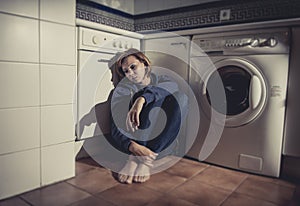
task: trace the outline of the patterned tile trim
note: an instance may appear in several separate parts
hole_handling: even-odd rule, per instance
[[[131,31],[146,31],[159,30],[170,31],[195,28],[241,23],[254,22],[300,17],[300,0],[223,0],[215,2],[199,5],[150,13],[134,16],[117,10],[84,0],[77,0],[76,17],[82,19]],[[220,11],[230,9],[230,16],[229,20],[220,20]]]

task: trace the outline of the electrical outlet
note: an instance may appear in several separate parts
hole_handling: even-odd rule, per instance
[[[221,22],[223,20],[229,20],[230,18],[230,14],[231,10],[229,9],[223,9],[225,10],[220,10],[220,18]]]

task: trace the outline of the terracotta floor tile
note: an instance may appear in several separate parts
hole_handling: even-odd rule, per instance
[[[95,168],[101,167],[99,163],[94,160],[94,159],[90,157],[88,158],[83,158],[76,161],[77,162],[78,162],[82,163],[91,167],[97,167]]]
[[[95,169],[95,166],[92,166],[83,162],[78,162],[78,160],[75,164],[75,174],[78,175],[92,169]]]
[[[193,176],[193,180],[197,180],[208,184],[226,189],[233,191],[247,178],[248,174],[228,169],[212,166],[205,169],[205,170],[194,177]]]
[[[258,199],[253,198],[246,195],[235,193],[233,193],[233,194],[229,196],[229,198],[225,200],[223,204],[220,206],[277,206],[276,204],[266,201],[265,201]]]
[[[187,179],[183,177],[172,175],[166,172],[160,172],[162,173],[158,173],[151,176],[150,180],[144,183],[143,182],[143,186],[148,187],[154,190],[156,190],[160,192],[167,192],[171,190],[185,182]]]
[[[114,179],[111,172],[108,170],[104,168],[99,168],[97,169],[93,169],[81,174],[80,174],[73,178],[67,181],[69,183],[88,192],[93,194],[96,193],[103,191],[118,184],[118,181]]]
[[[70,205],[71,206],[115,206],[114,204],[107,201],[101,198],[92,196],[90,197],[89,197],[80,201]]]
[[[203,163],[197,162],[183,158],[173,166],[166,170],[165,171],[173,175],[181,176],[182,177],[189,178],[197,174],[202,171],[206,168],[208,167],[208,165]]]
[[[35,206],[62,206],[67,205],[73,203],[90,196],[89,194],[70,185],[64,182],[62,182],[39,189],[21,195],[21,197]]]
[[[282,186],[290,187],[294,189],[297,186],[293,183],[289,182],[285,180],[274,177],[270,177],[258,175],[254,175],[253,174],[249,175],[248,179],[253,179],[261,181],[269,182],[281,185]]]
[[[293,195],[294,189],[289,187],[279,185],[271,182],[261,181],[258,180],[253,178],[247,178],[239,187],[235,192],[245,194],[257,199],[259,199],[272,202],[275,204],[284,206],[288,205],[289,201],[291,200]]]
[[[190,180],[178,187],[174,190],[170,192],[170,195],[175,196],[173,197],[183,199],[196,204],[207,206],[217,206],[222,202],[230,195],[231,191],[222,189],[218,187],[214,187],[205,183],[198,181],[192,180]]]
[[[289,206],[299,206],[300,204],[300,185],[296,185],[295,192],[294,190],[293,197]]]
[[[130,185],[122,184],[118,185],[114,187],[104,191],[96,195],[119,206],[141,206],[149,203],[156,200],[158,198],[163,194],[161,193],[153,190],[146,187],[141,184],[135,183]]]
[[[195,204],[182,199],[179,199],[169,195],[165,195],[146,205],[147,206],[198,206]]]
[[[0,206],[29,206],[31,205],[25,202],[25,201],[18,197],[14,197],[0,201]]]

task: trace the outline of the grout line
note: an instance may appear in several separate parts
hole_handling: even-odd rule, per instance
[[[27,203],[28,205],[33,206],[35,205],[33,204],[32,203],[28,201],[20,195],[16,196],[18,197],[23,201]]]
[[[42,84],[41,79],[42,76],[41,71],[41,22],[40,18],[41,14],[40,15],[41,8],[41,4],[39,0],[38,3],[38,46],[39,44],[38,48],[39,60],[38,58],[39,66],[39,128],[40,146],[40,187],[42,187],[42,150],[42,116],[41,101],[42,96],[41,87]]]
[[[39,18],[40,14],[39,16],[40,11],[38,9],[38,17],[28,16],[20,14],[9,12],[4,11],[0,11],[0,14],[3,14],[17,17],[22,18],[34,20],[39,20]],[[39,2],[38,3],[39,5]]]

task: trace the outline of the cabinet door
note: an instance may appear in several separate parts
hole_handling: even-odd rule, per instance
[[[99,53],[95,53],[84,51],[80,51],[79,54],[78,82],[77,83],[78,88],[77,105],[78,110],[77,117],[77,138],[80,139],[89,138],[108,133],[110,132],[110,118],[109,111],[110,113],[109,97],[111,90],[112,92],[113,86],[111,80],[111,72],[108,67],[107,62],[115,56],[111,54]]]
[[[144,49],[146,54],[149,58],[153,66],[157,66],[162,67],[175,72],[179,75],[185,80],[187,80],[188,76],[189,52],[189,38],[183,37],[169,37],[165,38],[149,39],[144,41]]]

